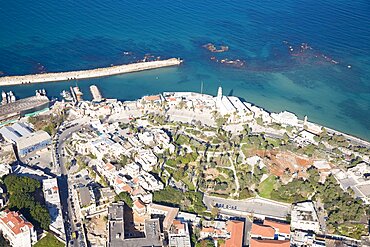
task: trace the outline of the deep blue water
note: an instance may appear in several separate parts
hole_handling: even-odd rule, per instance
[[[288,110],[296,113],[301,117],[308,114],[309,120],[370,140],[370,0],[347,1],[339,0],[270,0],[266,1],[244,0],[202,0],[144,0],[140,1],[114,0],[97,1],[93,0],[39,0],[35,1],[3,1],[0,5],[0,70],[5,75],[36,73],[42,71],[62,71],[92,68],[130,62],[142,58],[147,53],[164,58],[171,57],[182,57],[185,61],[183,66],[77,82],[87,98],[91,98],[88,88],[93,83],[98,85],[104,96],[128,100],[163,91],[200,91],[200,82],[204,81],[204,92],[215,94],[219,85],[223,86],[225,93],[235,95],[272,111]],[[59,96],[60,91],[69,87],[73,82],[54,83],[0,88],[0,90],[13,90],[18,97],[33,95],[35,89],[45,88],[50,96]],[[244,60],[247,66],[239,68],[222,65],[210,60],[213,55],[218,59],[226,58]],[[208,42],[228,45],[230,49],[226,53],[214,54],[201,47]],[[312,49],[300,50],[301,43],[307,43]],[[123,55],[127,50],[133,55]],[[290,53],[289,45],[294,49]]]

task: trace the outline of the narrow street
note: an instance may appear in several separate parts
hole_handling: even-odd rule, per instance
[[[58,179],[63,215],[65,226],[66,238],[67,246],[84,247],[86,246],[83,232],[75,224],[79,222],[75,218],[73,213],[73,209],[71,204],[72,192],[72,188],[68,180],[68,172],[65,166],[67,159],[63,156],[65,155],[63,151],[65,146],[65,142],[70,138],[73,133],[80,130],[88,120],[87,119],[83,120],[83,118],[79,123],[72,127],[68,128],[59,134],[56,139],[55,144],[55,159],[57,164],[60,168],[60,173],[61,175]],[[76,240],[73,236],[75,232],[79,233]]]

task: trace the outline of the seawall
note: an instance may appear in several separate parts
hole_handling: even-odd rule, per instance
[[[0,77],[0,86],[7,86],[23,84],[34,83],[51,82],[93,78],[102,77],[121,74],[154,69],[164,67],[175,66],[181,64],[182,60],[175,58],[170,59],[157,61],[146,62],[142,62],[130,64],[87,70],[72,71],[66,72],[61,72],[38,74],[27,75],[19,76],[10,76]]]

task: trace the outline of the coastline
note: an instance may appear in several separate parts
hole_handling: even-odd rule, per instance
[[[109,67],[92,69],[88,70],[71,71],[65,72],[58,72],[39,74],[35,74],[19,76],[10,76],[0,77],[0,86],[7,86],[37,83],[52,82],[94,78],[102,77],[121,74],[141,71],[173,66],[180,65],[182,62],[182,60],[177,58],[169,58],[171,59],[156,61],[135,63],[131,64],[120,65]]]

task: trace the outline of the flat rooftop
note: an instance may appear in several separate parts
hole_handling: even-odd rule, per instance
[[[166,212],[165,213],[165,217],[163,221],[163,227],[168,231],[171,226],[173,221],[177,215],[179,211],[179,208],[176,208],[162,205],[158,204],[152,203],[150,207],[151,207],[152,213],[156,211]]]
[[[25,111],[49,102],[49,99],[45,96],[34,96],[26,98],[20,99],[14,102],[3,105],[0,106],[0,118],[7,115],[17,112]]]
[[[108,209],[108,219],[111,220],[123,220],[124,212],[124,203],[122,202],[118,202],[120,203],[112,203],[110,207]]]
[[[79,188],[79,189],[80,203],[82,207],[87,206],[89,206],[91,204],[92,200],[90,192],[90,189],[87,187],[81,187],[83,188]]]
[[[33,133],[27,136],[20,137],[16,142],[17,142],[17,146],[19,150],[20,150],[42,142],[51,140],[51,139],[50,135],[46,132],[42,130],[40,130],[38,131]]]
[[[108,209],[108,226],[109,228],[108,247],[143,247],[162,246],[160,224],[159,219],[151,219],[145,220],[144,227],[144,231],[145,237],[135,238],[125,238],[125,234],[124,221],[123,217],[124,215],[124,203],[121,202],[117,203],[113,203]]]
[[[120,229],[123,229],[122,222],[115,222],[115,224],[112,224],[113,222],[109,225],[110,229],[109,240],[108,246],[111,247],[158,247],[163,246],[161,239],[160,223],[158,219],[150,219],[145,221],[144,227],[145,231],[145,237],[141,238],[132,238],[124,239],[124,232],[119,232]]]

